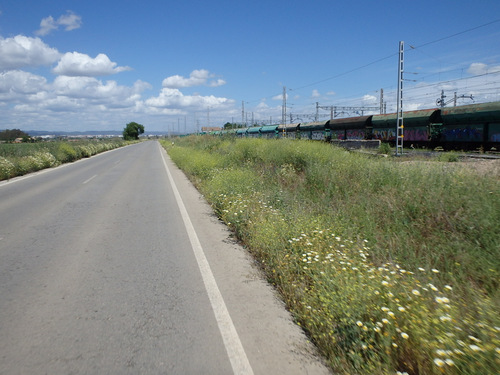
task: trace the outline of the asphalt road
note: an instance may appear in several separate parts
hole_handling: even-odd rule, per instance
[[[231,240],[228,231],[213,215],[210,208],[156,142],[151,141],[119,149],[61,167],[0,183],[0,374],[321,374],[328,373],[303,334],[291,319],[246,252]]]

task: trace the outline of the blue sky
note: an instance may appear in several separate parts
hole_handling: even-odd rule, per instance
[[[227,122],[242,122],[242,107],[244,111],[243,121],[264,123],[281,122],[283,87],[287,89],[287,121],[311,121],[316,111],[316,101],[322,106],[359,106],[378,107],[382,88],[388,112],[395,112],[399,40],[405,42],[404,110],[434,107],[443,89],[448,102],[454,94],[474,97],[474,102],[500,101],[500,0],[414,1],[333,1],[273,1],[144,1],[0,0],[0,129],[45,130],[120,130],[130,121],[140,122],[150,131],[192,131],[202,126],[220,126]],[[471,99],[459,99],[458,104],[471,104]],[[329,116],[329,111],[319,110],[319,116]]]

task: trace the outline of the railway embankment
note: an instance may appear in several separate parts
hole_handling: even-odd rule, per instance
[[[424,374],[477,374],[496,373],[500,365],[499,277],[500,273],[500,185],[495,162],[480,165],[465,161],[447,162],[445,158],[426,160],[399,158],[374,158],[318,142],[257,139],[229,139],[206,136],[194,136],[163,143],[171,157],[186,173],[209,201],[215,211],[254,256],[279,291],[296,320],[320,350],[336,373],[379,374],[391,373]]]

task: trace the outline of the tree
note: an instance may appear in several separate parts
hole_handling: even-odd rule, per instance
[[[10,130],[11,129],[7,129],[3,131],[0,131],[0,140],[11,142],[18,138],[25,138],[29,139],[29,135],[26,133],[18,129],[14,129]]]
[[[135,140],[139,139],[139,135],[143,133],[144,133],[144,126],[135,122],[131,122],[126,125],[126,126],[123,131],[123,136],[124,140]]]

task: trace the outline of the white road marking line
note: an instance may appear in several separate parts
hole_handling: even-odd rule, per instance
[[[167,164],[160,144],[158,143],[163,163],[173,190],[185,226],[204,282],[211,305],[215,315],[234,374],[244,374],[253,375],[253,371],[251,367],[241,342],[223,299],[203,250],[201,244],[190,219],[179,192],[176,186]]]
[[[86,184],[92,180],[99,175],[96,175],[98,174],[94,175],[88,179],[83,182],[83,184]]]

